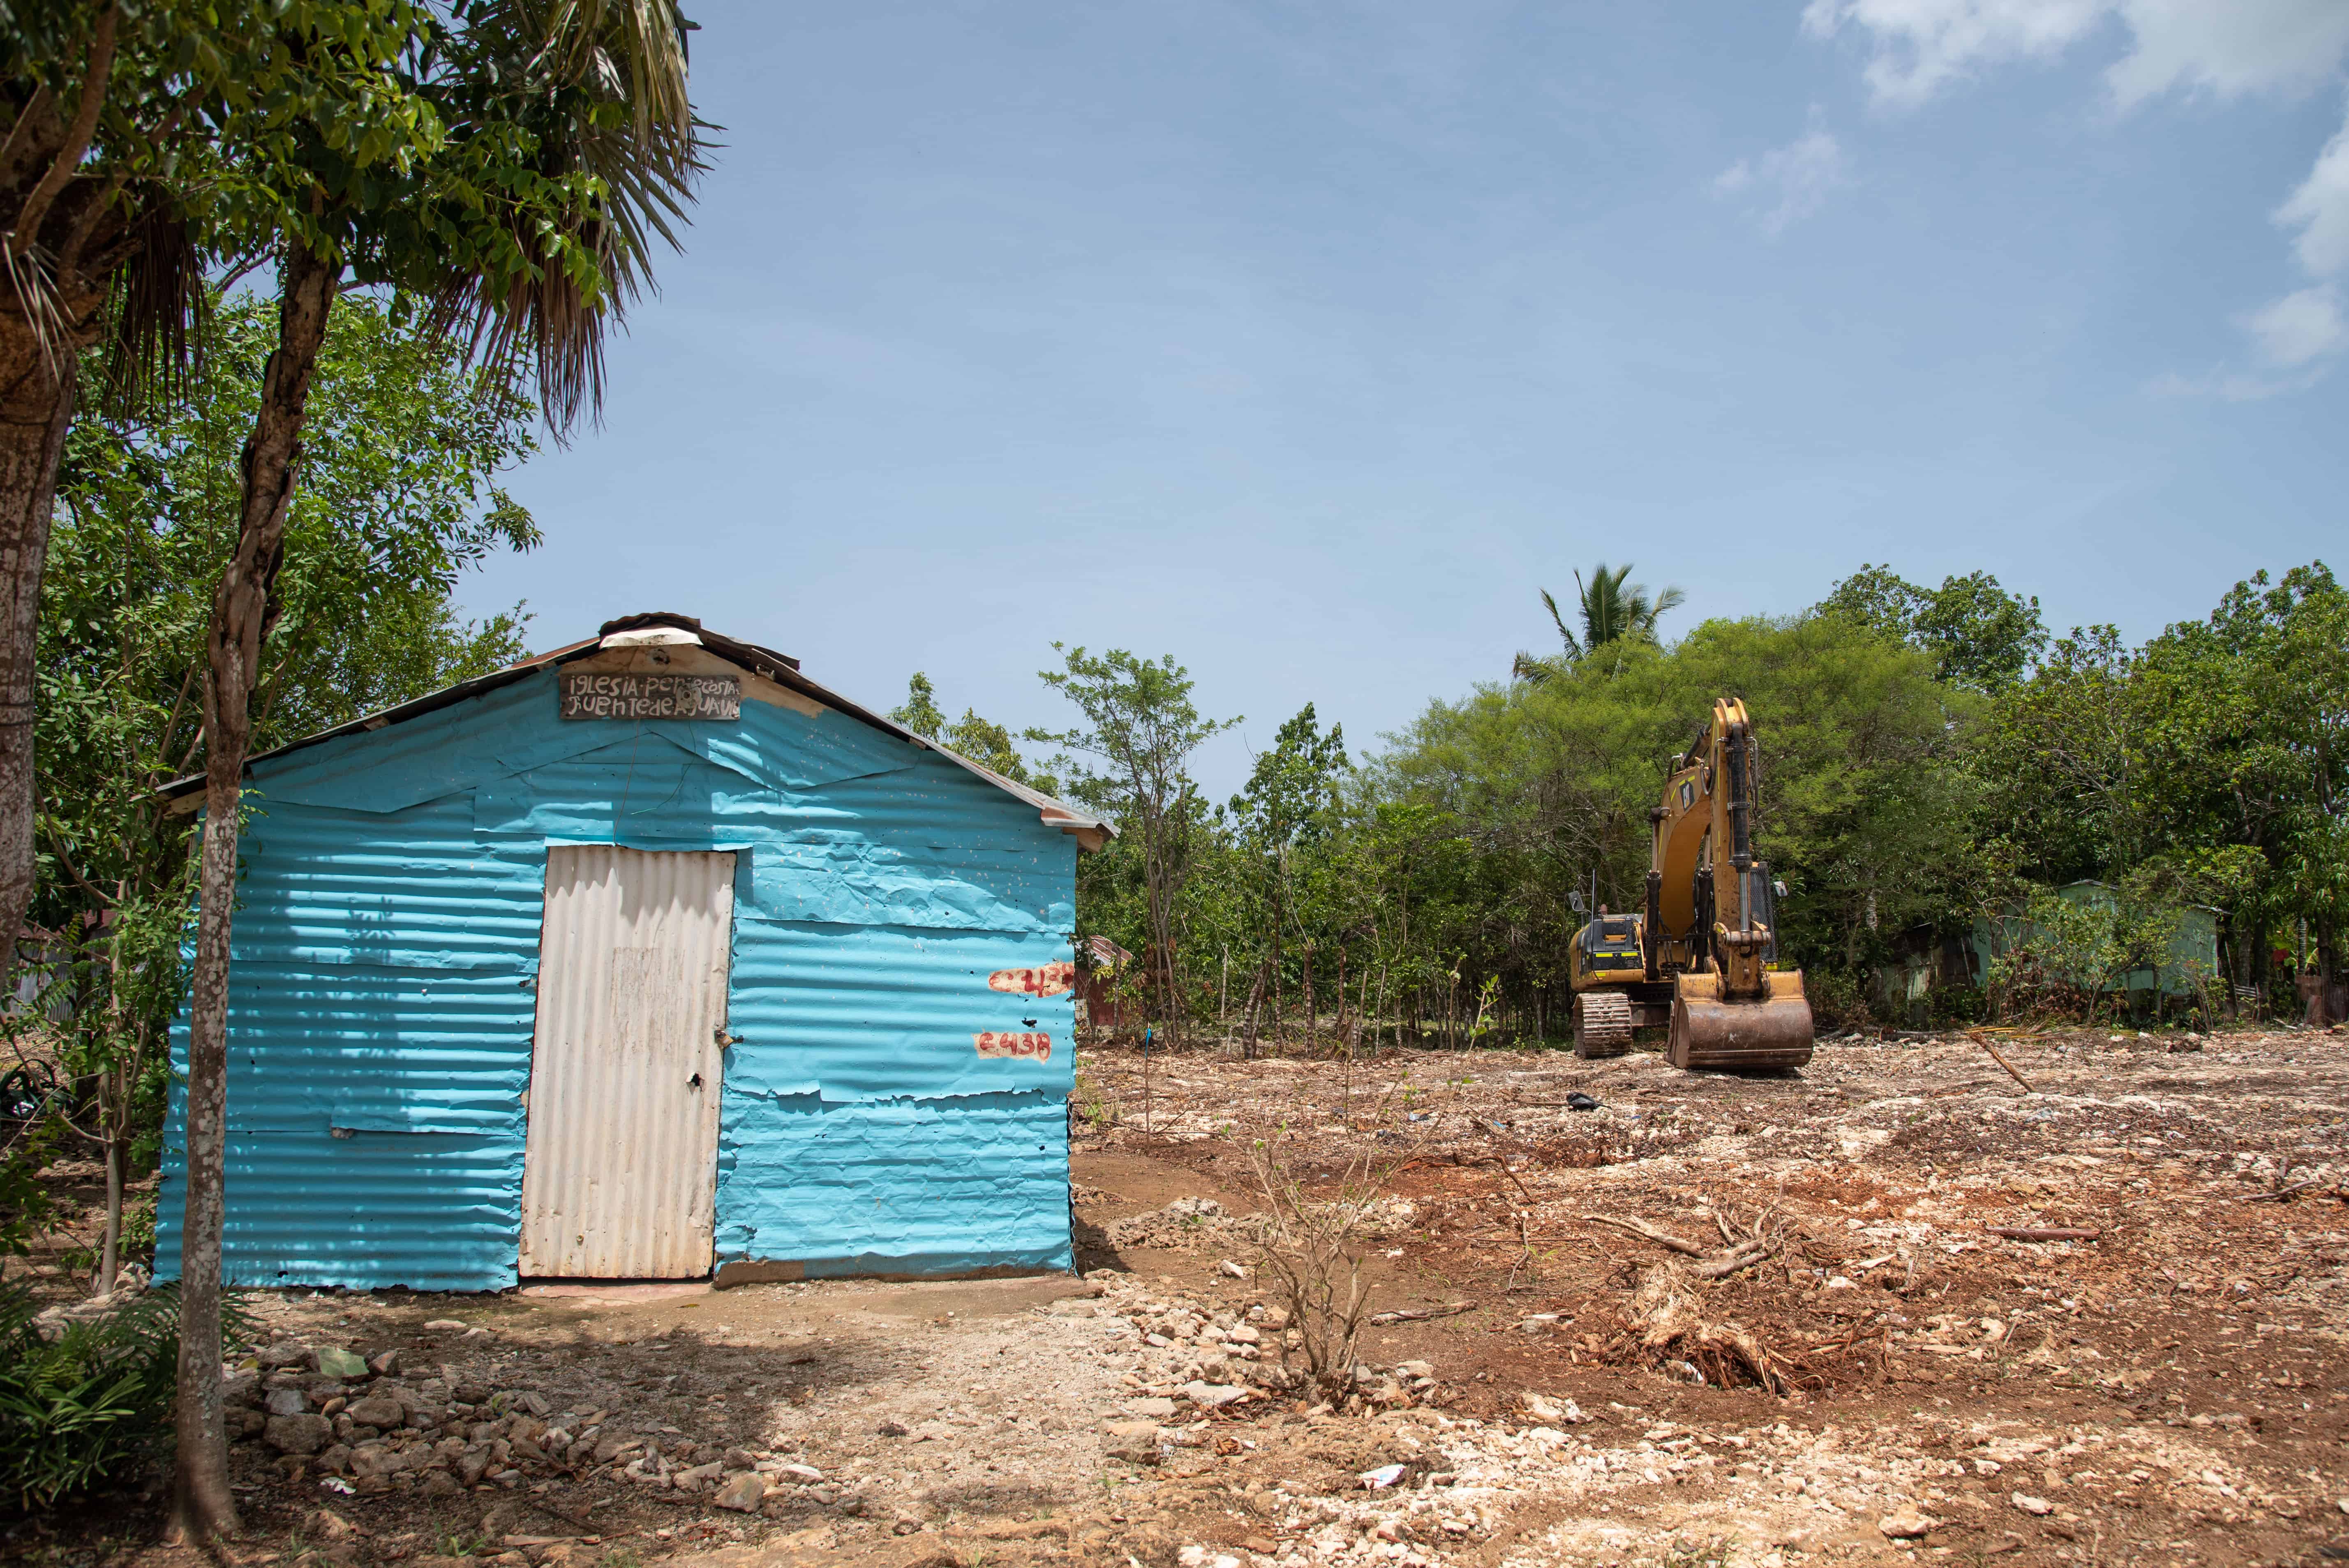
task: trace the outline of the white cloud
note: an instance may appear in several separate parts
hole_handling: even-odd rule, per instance
[[[2340,297],[2333,285],[2324,283],[2286,295],[2243,317],[2240,324],[2251,335],[2262,360],[2282,370],[2302,367],[2349,347],[2349,321],[2344,321]]]
[[[2122,0],[2114,7],[2132,30],[2133,52],[2107,69],[2107,82],[2125,106],[2172,88],[2205,88],[2225,95],[2263,91],[2301,92],[2318,87],[2332,75],[2349,48],[2349,6],[2341,0]]]
[[[1983,68],[2015,61],[2051,59],[2116,23],[2128,37],[2128,50],[2104,73],[2112,99],[2124,109],[2171,90],[2233,95],[2304,92],[2336,77],[2349,50],[2349,0],[1807,0],[1802,26],[1815,36],[1829,39],[1849,29],[1866,35],[1871,52],[1863,75],[1879,105],[1913,108]],[[2320,154],[2306,179],[2273,214],[2278,223],[2295,232],[2294,254],[2315,285],[2292,292],[2238,319],[2261,361],[2287,376],[2164,377],[2155,390],[2243,399],[2273,396],[2308,384],[2328,360],[2349,350],[2349,329],[2337,289],[2327,279],[2349,270],[2349,122]]]
[[[2325,276],[2349,269],[2349,120],[2320,154],[2308,178],[2274,214],[2279,222],[2300,231],[2294,249],[2302,265],[2312,275]]]
[[[2107,86],[2119,104],[2129,106],[2172,88],[2225,93],[2309,90],[2330,77],[2349,48],[2349,6],[2341,0],[1809,0],[1802,17],[1806,31],[1827,38],[1850,28],[1867,35],[1872,49],[1864,76],[1879,104],[1911,107],[1988,67],[2018,61],[2049,61],[2116,21],[2126,29],[2130,51],[2106,69]]]
[[[1869,35],[1874,48],[1864,75],[1876,99],[1886,104],[1912,105],[1926,100],[1945,86],[1970,76],[1977,67],[2020,59],[2053,57],[2097,26],[2111,9],[2111,0],[1808,0],[1801,20],[1806,32],[1826,38],[1851,26]]]
[[[1756,216],[1764,232],[1775,237],[1792,224],[1818,211],[1833,191],[1848,181],[1848,158],[1834,135],[1824,128],[1815,107],[1809,129],[1794,141],[1750,159],[1740,159],[1714,180],[1716,194],[1733,195],[1753,191],[1772,203]]]

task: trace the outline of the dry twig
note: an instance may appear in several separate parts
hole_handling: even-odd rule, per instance
[[[1368,1321],[1374,1326],[1385,1326],[1402,1323],[1426,1321],[1454,1315],[1475,1309],[1478,1304],[1474,1302],[1461,1302],[1439,1307],[1422,1309],[1400,1309],[1373,1315]]]
[[[1694,1258],[1702,1258],[1705,1254],[1702,1247],[1637,1219],[1621,1219],[1593,1213],[1586,1213],[1583,1217],[1588,1221],[1615,1227],[1662,1245],[1674,1252]]]
[[[1983,1048],[1992,1057],[2027,1094],[2034,1092],[2030,1085],[1980,1032],[1968,1030],[1968,1037]]]
[[[2039,1226],[1989,1226],[1984,1229],[1992,1234],[2010,1239],[2030,1242],[2079,1241],[2095,1242],[2100,1238],[2102,1231],[2066,1227]]]

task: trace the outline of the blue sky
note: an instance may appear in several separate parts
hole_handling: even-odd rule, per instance
[[[695,99],[725,130],[694,226],[615,348],[605,424],[513,476],[548,543],[467,583],[478,609],[528,599],[543,646],[636,609],[673,608],[799,655],[813,677],[883,707],[926,669],[945,703],[1019,726],[1066,718],[1035,677],[1056,641],[1174,655],[1193,671],[1204,711],[1249,721],[1200,759],[1218,798],[1307,700],[1362,749],[1441,696],[1505,676],[1514,650],[1555,645],[1536,593],[1602,558],[1689,594],[1674,620],[1799,610],[1866,561],[1924,580],[1981,568],[2041,600],[2053,624],[2113,621],[2136,638],[2205,611],[2237,577],[2344,552],[2349,273],[2349,6],[2339,0],[1863,0],[1555,5],[1299,0],[796,5],[697,0]]]

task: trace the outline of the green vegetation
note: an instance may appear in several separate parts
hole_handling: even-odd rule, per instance
[[[1553,595],[1545,588],[1539,594],[1563,645],[1561,655],[1543,657],[1521,651],[1515,656],[1513,678],[1540,681],[1612,644],[1657,641],[1661,617],[1686,602],[1682,589],[1670,586],[1652,597],[1643,584],[1627,584],[1632,567],[1628,564],[1611,569],[1600,562],[1587,585],[1577,572],[1578,633],[1568,626]]]
[[[0,1282],[0,1501],[19,1509],[53,1503],[167,1448],[177,1353],[177,1295],[170,1289],[150,1291],[97,1315],[55,1326],[36,1323],[37,1306],[25,1280]],[[238,1333],[251,1326],[231,1307],[230,1326]]]
[[[1058,782],[1050,774],[1033,768],[1020,754],[1016,740],[1007,728],[984,718],[967,707],[962,717],[949,725],[936,703],[936,688],[925,673],[917,672],[909,678],[907,703],[887,714],[890,719],[1011,780],[1050,794],[1058,793]]]
[[[2215,1013],[2236,986],[2289,1005],[2282,965],[2338,974],[2349,870],[2349,597],[2319,562],[2236,585],[2206,620],[2178,624],[2133,650],[2106,626],[2049,638],[2036,605],[1979,572],[1925,588],[1868,565],[1795,616],[1707,620],[1667,645],[1640,590],[1645,622],[1593,622],[1590,590],[1629,574],[1603,567],[1586,588],[1583,635],[1559,626],[1571,656],[1534,661],[1539,674],[1433,702],[1380,754],[1356,761],[1309,706],[1283,727],[1239,797],[1210,810],[1178,766],[1159,779],[1150,842],[1123,838],[1080,865],[1080,929],[1153,954],[1148,997],[1158,1017],[1220,1022],[1251,1045],[1269,1030],[1323,1046],[1376,1037],[1507,1041],[1563,1034],[1568,942],[1589,903],[1637,909],[1648,864],[1648,819],[1666,769],[1722,695],[1747,701],[1764,747],[1760,844],[1789,892],[1780,909],[1785,956],[1804,966],[1828,1020],[1885,1015],[1878,970],[1992,919],[2028,934],[1964,995],[1932,998],[1935,1014],[2116,1012],[2120,977],[2161,961],[2188,903],[2218,911],[2221,973],[2189,975],[2193,1003]],[[1142,716],[1166,703],[1171,730],[1195,734],[1188,676],[1170,657],[1154,665],[1118,655],[1115,705]],[[2109,898],[2063,903],[2053,890],[2089,878],[2109,885]],[[1126,823],[1133,797],[1099,789],[1092,802]]]
[[[155,787],[203,766],[200,691],[213,585],[238,537],[239,454],[275,330],[274,310],[251,300],[222,304],[203,319],[201,376],[189,400],[137,418],[88,414],[73,427],[66,453],[40,624],[38,872],[32,919],[64,944],[50,983],[82,1002],[54,1028],[20,1014],[5,1026],[19,1035],[39,1030],[66,1078],[96,1085],[70,1119],[103,1150],[118,1205],[92,1265],[101,1284],[125,1258],[119,1190],[156,1161],[165,1086],[164,1030],[186,995],[182,954],[191,891],[191,819],[165,812]],[[493,551],[534,546],[536,524],[502,489],[497,476],[529,455],[534,412],[372,301],[344,301],[328,331],[309,403],[309,481],[295,495],[287,525],[289,550],[255,707],[255,748],[266,748],[507,664],[523,654],[521,610],[471,622],[456,614],[450,596],[460,574]],[[7,1178],[32,1159],[30,1143],[0,1150],[0,1207],[13,1211]]]

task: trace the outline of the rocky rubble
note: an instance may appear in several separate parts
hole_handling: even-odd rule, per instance
[[[707,1497],[716,1507],[746,1512],[760,1510],[771,1491],[821,1481],[821,1472],[765,1452],[732,1448],[715,1453],[668,1428],[649,1430],[603,1408],[557,1408],[533,1387],[493,1387],[449,1365],[409,1372],[394,1351],[364,1358],[347,1349],[285,1339],[260,1347],[242,1364],[225,1368],[223,1391],[232,1437],[258,1441],[277,1453],[279,1468],[295,1480],[315,1472],[328,1491],[360,1495],[410,1491],[446,1498],[484,1484],[511,1491],[533,1480],[559,1474],[575,1481],[605,1480]]]
[[[1191,1409],[1226,1409],[1251,1398],[1303,1394],[1331,1397],[1347,1414],[1442,1402],[1446,1396],[1429,1364],[1412,1360],[1390,1368],[1358,1363],[1344,1391],[1307,1387],[1307,1369],[1296,1357],[1302,1338],[1288,1323],[1287,1310],[1262,1300],[1221,1301],[1195,1293],[1161,1294],[1104,1269],[1091,1275],[1108,1309],[1118,1315],[1140,1341],[1134,1366],[1120,1380],[1156,1414],[1174,1415],[1177,1399]]]

